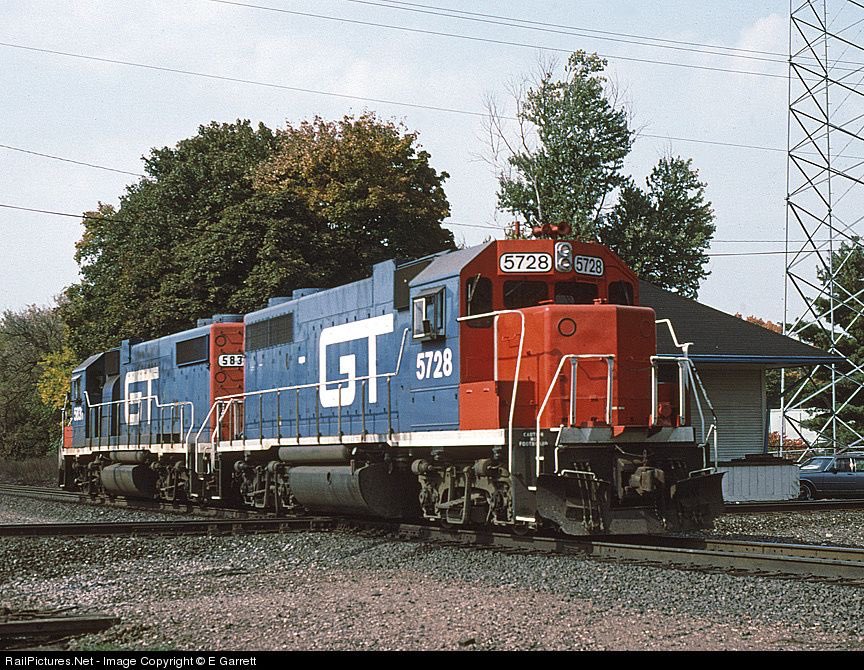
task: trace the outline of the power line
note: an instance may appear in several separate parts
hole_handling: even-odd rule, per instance
[[[111,217],[72,213],[0,203],[1,208],[58,216],[80,219],[105,221],[133,225],[137,222]],[[784,255],[788,253],[784,250],[776,251],[732,252],[706,253],[706,257],[713,257],[754,256],[775,255]],[[458,222],[445,222],[441,225],[450,225],[505,230],[496,226],[489,226],[481,224],[473,224]],[[227,234],[227,231],[211,231]]]
[[[156,65],[36,47],[5,42],[0,42],[0,47],[4,47],[45,54],[112,64],[228,82],[237,83],[352,100],[362,102],[372,102],[397,106],[485,118],[488,114],[484,112],[386,99],[345,94],[263,81],[240,78]],[[637,136],[720,146],[778,152],[785,152],[785,149],[756,145],[651,134],[639,132]],[[515,117],[502,116],[506,120],[515,120]],[[139,177],[138,173],[129,173]]]
[[[455,15],[462,15],[498,19],[536,26],[555,28],[622,37],[655,41],[663,43],[729,50],[738,52],[765,55],[779,56],[786,59],[788,54],[778,52],[748,49],[718,45],[662,38],[594,29],[576,26],[537,21],[491,14],[439,7],[418,3],[393,0],[380,0],[387,5],[379,6],[390,6],[395,9],[398,5],[450,12]],[[345,0],[349,2],[356,2],[360,4],[380,4],[362,0]]]
[[[503,40],[409,27],[340,17],[336,17],[313,13],[241,2],[233,0],[206,0],[214,3],[258,10],[319,19],[330,21],[381,28],[441,37],[448,37],[497,45],[536,49],[572,54],[573,49],[566,49],[555,47]],[[599,57],[610,59],[662,65],[699,70],[787,79],[788,74],[777,74],[727,68],[689,64],[626,56],[597,54]]]
[[[56,216],[70,217],[78,219],[108,221],[133,225],[135,222],[132,221],[101,216],[95,216],[84,214],[76,214],[43,209],[26,207],[0,203],[1,208],[46,214]]]
[[[0,144],[0,148],[2,148],[27,154],[87,167],[119,173],[143,178],[147,178],[147,175],[88,162],[81,161],[4,144]],[[770,151],[783,151],[783,150],[770,147],[704,140],[640,133],[638,136],[704,144],[761,150]],[[496,226],[480,226],[476,224],[457,224],[452,225],[462,225],[472,227],[488,227],[495,230]]]
[[[53,155],[38,152],[0,143],[0,148],[51,159],[108,171],[145,178],[144,174],[108,167],[92,163],[79,161]]]
[[[518,18],[485,13],[468,11],[396,0],[380,0],[376,3],[369,0],[344,0],[355,3],[423,13],[521,28],[600,39],[607,39],[657,48],[676,48],[668,45],[678,45],[697,48],[681,50],[724,56],[748,58],[747,54],[770,56],[777,56],[780,60],[772,59],[750,58],[754,60],[766,60],[773,62],[788,63],[788,55],[784,52],[750,49],[697,42],[602,30]],[[829,58],[826,62],[835,69],[847,71],[857,71],[864,62]],[[646,41],[632,41],[600,37],[606,35],[625,39]],[[859,66],[854,68],[836,68],[837,64]],[[728,53],[708,51],[714,49],[732,52]],[[817,61],[817,59],[805,57],[805,60]],[[486,21],[482,19],[495,19],[501,21]],[[468,17],[482,17],[473,19]]]
[[[607,31],[600,31],[579,27],[525,20],[512,17],[442,8],[414,3],[390,2],[376,2],[369,0],[343,0],[351,3],[388,9],[450,18],[486,24],[512,27],[546,33],[574,36],[607,41],[680,51],[784,64],[788,63],[786,55],[778,52],[760,51],[658,38]],[[732,51],[741,53],[726,53],[712,49]],[[780,58],[767,58],[762,56],[776,56]]]
[[[286,85],[269,82],[213,74],[123,60],[92,56],[76,53],[35,47],[5,42],[0,42],[0,47],[4,47],[34,52],[92,61],[121,65],[138,68],[217,80],[313,94],[365,102],[373,102],[420,109],[484,117],[486,113],[437,106],[344,94]]]

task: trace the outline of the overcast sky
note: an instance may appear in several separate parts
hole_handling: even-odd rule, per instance
[[[641,183],[659,157],[667,153],[693,158],[715,210],[717,230],[711,254],[782,251],[785,216],[788,1],[737,0],[715,1],[552,0],[504,1],[414,0],[420,4],[580,28],[583,35],[521,28],[423,13],[383,0],[242,0],[295,13],[276,12],[209,0],[1,0],[0,15],[0,145],[140,174],[142,157],[152,147],[170,145],[194,134],[202,123],[248,119],[276,128],[318,115],[330,119],[371,110],[417,130],[435,168],[451,175],[445,187],[453,212],[446,225],[467,245],[503,235],[499,227],[509,218],[495,211],[496,176],[482,159],[484,96],[495,95],[505,104],[507,82],[531,70],[544,52],[561,57],[578,48],[609,57],[608,72],[625,96],[641,134],[625,168]],[[78,276],[72,253],[82,229],[76,219],[0,207],[0,309],[47,303]],[[104,202],[115,203],[135,176],[50,159],[0,147],[0,204],[77,214]],[[713,256],[699,300],[728,312],[779,320],[783,317],[783,259],[782,255]],[[742,57],[715,56],[681,42],[770,52]],[[278,85],[282,88],[110,63],[107,59]],[[626,35],[666,39],[674,49],[640,45]],[[686,139],[760,147],[750,148],[691,142]]]

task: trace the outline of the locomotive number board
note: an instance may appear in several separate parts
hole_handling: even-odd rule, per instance
[[[589,256],[575,256],[573,259],[573,270],[577,273],[595,276],[603,276],[604,272],[604,263],[602,258]]]
[[[499,259],[499,268],[502,273],[543,273],[552,271],[552,258],[550,254],[539,252],[513,252],[502,254]],[[602,258],[598,257],[578,255],[572,259],[572,268],[576,273],[597,276],[604,276],[604,263]]]
[[[221,354],[218,358],[218,363],[220,367],[244,367],[244,354]]]
[[[551,254],[539,252],[515,252],[502,254],[499,259],[499,269],[505,273],[533,273],[548,272],[552,270],[552,258]]]

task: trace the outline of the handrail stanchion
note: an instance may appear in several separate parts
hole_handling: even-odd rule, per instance
[[[658,374],[657,365],[653,356],[651,359],[651,404],[649,425],[653,427],[657,424],[658,395]]]
[[[277,438],[281,443],[282,433],[282,427],[281,404],[281,392],[277,390],[276,395],[276,411],[277,433]]]
[[[295,414],[296,436],[299,443],[301,437],[300,416],[300,389],[296,389],[295,394]]]
[[[258,405],[259,413],[259,439],[263,440],[263,429],[264,425],[263,420],[263,394],[258,396],[259,401]]]
[[[388,437],[392,437],[393,433],[392,418],[391,391],[391,378],[388,376],[386,381],[387,387],[387,409],[388,431]]]
[[[495,381],[498,381],[498,321],[500,316],[507,314],[517,314],[520,318],[520,336],[514,378],[508,421],[508,462],[512,468],[513,458],[513,426],[518,387],[525,336],[525,314],[520,310],[501,310],[475,315],[469,315],[457,318],[457,322],[494,317],[493,324],[493,337],[494,369]],[[539,441],[537,447],[537,457],[540,457]]]
[[[338,386],[338,406],[337,425],[337,429],[340,439],[343,435],[342,426],[342,387],[341,382]]]
[[[573,426],[575,422],[577,387],[578,359],[573,357],[570,362],[571,364],[571,373],[570,396],[568,419],[568,426]]]
[[[606,358],[607,368],[607,388],[606,411],[606,424],[612,426],[613,389],[614,361],[614,357],[610,356]]]
[[[540,431],[540,425],[542,416],[549,401],[565,362],[570,359],[572,367],[574,360],[585,359],[592,359],[607,360],[607,397],[606,422],[611,426],[612,390],[612,379],[614,367],[614,354],[565,354],[560,359],[557,367],[552,377],[543,400],[536,415],[535,432],[536,454],[536,471],[538,478],[541,474]],[[575,403],[572,410],[571,426],[575,423]],[[556,471],[557,469],[557,449],[556,451]],[[570,400],[572,404],[575,391]]]
[[[367,383],[365,379],[361,383],[361,433],[364,437],[367,435],[366,424],[366,393]]]

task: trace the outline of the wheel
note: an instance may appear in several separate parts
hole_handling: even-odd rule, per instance
[[[519,522],[514,524],[511,528],[513,534],[520,537],[526,537],[534,535],[536,531],[536,528],[531,528],[528,524]]]
[[[798,500],[812,500],[816,498],[816,493],[815,489],[811,483],[807,482],[800,482],[799,493]]]

